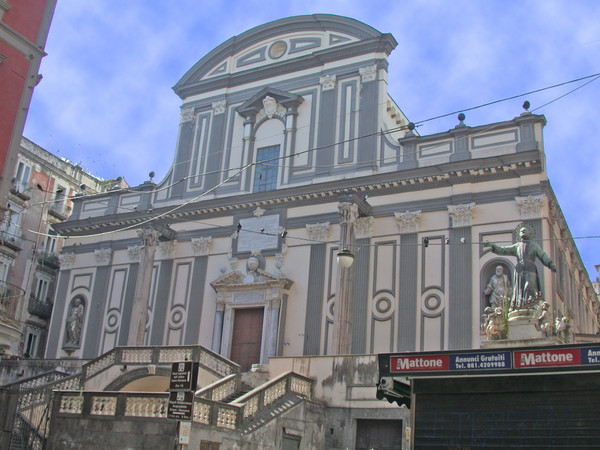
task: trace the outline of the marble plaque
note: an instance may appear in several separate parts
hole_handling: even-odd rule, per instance
[[[239,232],[237,247],[237,252],[251,252],[257,250],[261,250],[278,249],[279,214],[275,215],[270,215],[241,219],[239,221],[241,228]]]

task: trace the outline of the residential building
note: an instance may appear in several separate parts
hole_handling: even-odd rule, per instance
[[[89,174],[80,166],[56,157],[27,139],[22,137],[8,197],[7,210],[0,225],[0,287],[2,294],[1,327],[5,331],[0,342],[3,354],[31,358],[43,357],[47,330],[52,309],[55,284],[60,264],[59,254],[65,241],[52,230],[52,225],[65,221],[71,212],[73,196],[106,191],[111,185],[111,181],[105,181]]]
[[[0,208],[4,208],[15,166],[25,122],[34,87],[39,83],[42,77],[39,73],[41,59],[45,56],[44,49],[50,25],[57,0],[38,0],[24,1],[2,0],[0,4],[0,81],[0,135]]]

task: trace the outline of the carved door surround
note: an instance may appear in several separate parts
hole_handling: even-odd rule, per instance
[[[281,304],[292,282],[286,278],[268,273],[254,266],[251,262],[257,258],[250,257],[246,275],[239,271],[233,271],[223,275],[210,284],[217,293],[217,309],[215,315],[212,350],[217,352],[226,357],[231,357],[232,343],[236,310],[241,309],[253,309],[262,308],[264,312],[262,324],[262,336],[260,348],[260,364],[266,364],[271,356],[276,356],[278,346]]]

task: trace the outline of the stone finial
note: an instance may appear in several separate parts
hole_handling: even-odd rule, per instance
[[[394,214],[400,233],[410,233],[417,232],[419,224],[421,217],[421,210],[414,210],[416,211],[395,212]]]
[[[209,237],[192,238],[191,243],[193,250],[195,254],[203,255],[207,255],[209,251],[212,241],[212,236],[207,236]]]
[[[519,207],[522,219],[526,219],[537,218],[541,217],[543,205],[544,205],[545,196],[544,194],[535,196],[530,195],[526,197],[515,197],[515,201],[516,201]]]
[[[327,75],[323,77],[320,77],[320,82],[323,91],[331,90],[335,88],[336,80],[336,76],[337,75],[333,74],[331,75]]]
[[[306,228],[309,236],[309,239],[318,243],[327,241],[328,235],[330,228],[330,222],[323,222],[325,223],[310,224],[306,224]]]
[[[452,220],[452,225],[454,228],[458,227],[467,226],[471,226],[474,210],[475,204],[476,203],[472,202],[467,204],[453,205],[448,205],[449,214]]]

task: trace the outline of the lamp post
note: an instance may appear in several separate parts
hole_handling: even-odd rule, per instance
[[[337,255],[338,264],[336,294],[334,309],[333,340],[333,347],[336,355],[350,354],[352,349],[352,331],[353,309],[354,283],[354,256],[351,251],[354,247],[355,241],[354,226],[358,217],[358,205],[353,202],[342,201],[338,205],[340,220],[340,237],[339,246],[340,250]]]
[[[138,230],[138,235],[141,240],[141,248],[139,269],[135,287],[133,302],[131,324],[129,330],[127,344],[129,346],[140,346],[144,345],[144,338],[147,321],[148,308],[151,286],[151,281],[155,255],[160,233],[151,226]]]

